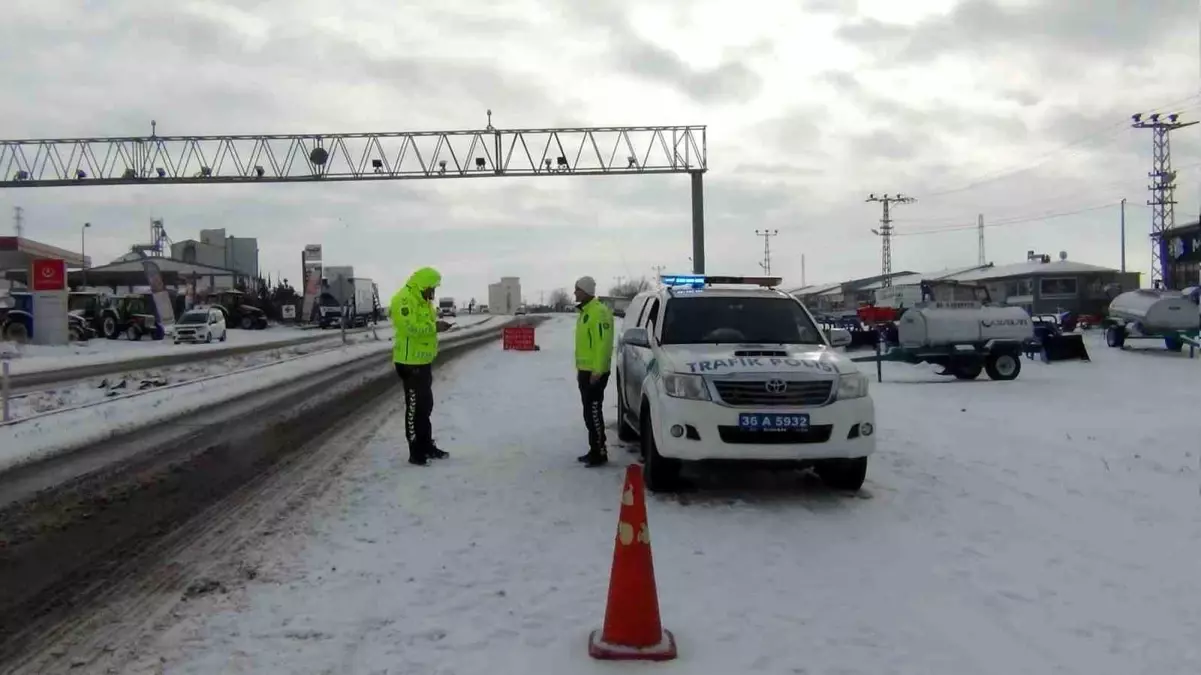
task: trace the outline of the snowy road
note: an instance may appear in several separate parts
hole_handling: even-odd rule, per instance
[[[745,673],[972,675],[1201,673],[1201,586],[1195,579],[1201,552],[1201,469],[1194,395],[1201,364],[1175,356],[1110,351],[1093,344],[1093,363],[1034,364],[1014,383],[948,381],[919,368],[889,365],[885,384],[874,386],[881,437],[863,493],[850,497],[830,492],[808,476],[736,476],[684,498],[651,497],[649,507],[663,618],[679,639],[681,659],[653,670],[691,675]],[[434,433],[453,457],[424,470],[406,465],[400,409],[395,400],[364,419],[383,426],[343,432],[318,453],[306,480],[287,474],[261,487],[260,509],[272,502],[276,515],[244,514],[208,526],[226,545],[191,545],[163,564],[192,586],[185,603],[182,583],[145,591],[152,605],[115,605],[96,636],[80,641],[68,652],[91,672],[202,673],[623,673],[625,669],[588,660],[585,637],[602,620],[625,450],[613,448],[617,466],[587,470],[574,461],[585,445],[573,375],[570,319],[557,319],[538,329],[542,352],[505,353],[496,344],[461,357],[439,370]]]

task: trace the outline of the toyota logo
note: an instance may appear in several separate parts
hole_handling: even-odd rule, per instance
[[[768,393],[777,394],[783,394],[787,389],[787,384],[784,380],[777,379],[766,381],[765,385],[765,389]]]

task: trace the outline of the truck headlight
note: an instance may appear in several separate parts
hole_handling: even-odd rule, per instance
[[[836,399],[841,400],[860,398],[868,395],[868,378],[861,373],[852,373],[840,375],[838,382],[838,388]]]
[[[670,397],[694,400],[710,400],[709,394],[702,377],[698,375],[668,373],[663,375],[662,380],[665,393]]]

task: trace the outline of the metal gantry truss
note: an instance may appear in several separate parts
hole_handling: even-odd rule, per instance
[[[12,188],[102,185],[346,181],[461,178],[469,177],[676,174],[707,171],[707,147],[705,126],[657,126],[653,127],[593,127],[542,129],[495,129],[444,131],[277,135],[161,136],[0,141],[0,187]]]
[[[153,121],[150,136],[27,140],[0,140],[0,188],[182,184],[288,183],[493,177],[576,176],[690,174],[694,273],[705,273],[703,175],[708,170],[706,127],[702,125],[500,129],[492,126],[490,112],[484,129],[402,132],[263,135],[159,136]]]

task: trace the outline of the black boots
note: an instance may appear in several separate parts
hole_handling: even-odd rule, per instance
[[[598,467],[607,464],[608,460],[607,451],[603,449],[601,450],[591,450],[587,453],[578,457],[577,460],[582,463],[587,467]]]
[[[450,454],[439,448],[435,445],[431,443],[424,453],[414,451],[410,449],[409,463],[418,466],[428,466],[428,460],[433,459],[446,459]]]

